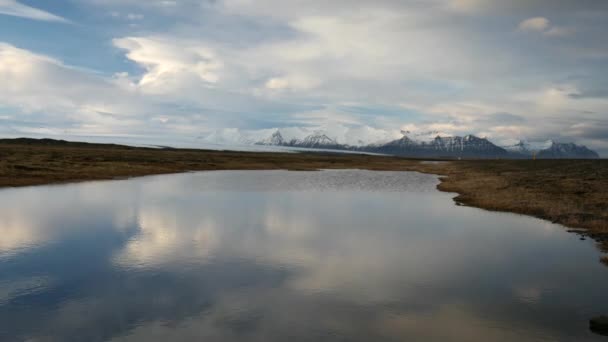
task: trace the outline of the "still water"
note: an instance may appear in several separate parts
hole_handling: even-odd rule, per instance
[[[0,341],[603,341],[587,329],[588,318],[608,312],[608,269],[598,262],[599,254],[591,241],[581,241],[562,227],[532,218],[455,206],[451,194],[436,191],[437,177],[415,173],[344,170],[315,172],[257,171],[210,172],[148,177],[126,180],[0,190]]]

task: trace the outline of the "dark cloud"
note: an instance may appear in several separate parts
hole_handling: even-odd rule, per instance
[[[604,0],[513,0],[509,1],[499,0],[481,0],[473,3],[481,9],[506,12],[525,14],[562,13],[571,14],[574,12],[583,12],[608,11],[608,2]]]
[[[489,115],[485,120],[489,123],[500,124],[505,125],[516,124],[520,124],[525,122],[527,120],[523,117],[518,115],[504,112],[506,113],[497,113]]]
[[[583,75],[574,75],[567,78],[565,82],[574,84],[576,87],[576,92],[569,94],[569,97],[575,99],[598,98],[608,98],[608,79],[604,73],[596,72],[595,73]],[[603,70],[608,70],[608,54],[605,61],[597,62],[592,67],[596,70],[605,69]]]
[[[566,131],[566,134],[578,138],[582,138],[594,140],[608,140],[608,120],[604,121],[586,121],[582,123],[576,124]]]

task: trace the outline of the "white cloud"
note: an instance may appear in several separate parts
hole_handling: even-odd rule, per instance
[[[213,50],[207,48],[196,42],[176,42],[169,39],[157,37],[126,37],[112,40],[115,46],[127,51],[126,57],[146,69],[146,73],[137,82],[142,88],[154,91],[166,91],[168,86],[174,85],[184,79],[194,76],[207,83],[215,83],[219,81],[223,63],[215,54]]]
[[[307,76],[306,74],[291,73],[288,77],[276,77],[269,79],[266,83],[266,88],[274,90],[284,90],[288,89],[293,90],[306,90],[311,89],[316,87],[320,84],[319,80],[311,76]]]
[[[144,17],[144,15],[135,13],[130,13],[126,15],[127,19],[132,20],[142,20]]]
[[[546,30],[550,27],[550,22],[547,18],[541,17],[533,17],[535,18],[530,18],[523,21],[518,26],[520,30],[525,31],[533,31],[542,32]]]
[[[124,19],[130,21],[140,21],[144,19],[146,17],[142,14],[138,13],[123,13],[116,11],[111,11],[110,14],[113,18],[117,18]]]
[[[535,17],[522,21],[518,26],[519,31],[532,32],[537,32],[547,36],[558,37],[562,37],[570,35],[574,33],[575,29],[572,28],[560,27],[553,25],[547,18],[541,17]]]
[[[478,10],[483,3],[483,0],[452,0],[448,1],[448,8],[461,12],[474,12]]]
[[[68,22],[67,20],[61,17],[39,9],[19,3],[17,0],[0,0],[0,14],[21,17],[36,20],[48,21],[63,22]]]
[[[127,265],[138,265],[148,267],[155,266],[184,258],[183,250],[195,250],[196,257],[203,258],[214,252],[219,243],[217,234],[219,230],[215,222],[208,220],[202,220],[195,226],[191,226],[186,234],[180,232],[179,219],[169,214],[161,207],[145,206],[138,211],[139,238],[130,241],[120,253],[114,257],[115,263]]]
[[[50,57],[33,53],[4,43],[0,43],[0,77],[4,80],[0,85],[0,98],[3,104],[18,107],[30,112],[48,109],[64,112],[82,104],[81,98],[93,98],[92,94],[86,95],[95,87],[97,95],[104,92],[103,88],[111,86],[98,81],[95,76],[65,65],[59,61]],[[57,84],[65,85],[58,88]]]
[[[575,33],[577,31],[573,28],[563,27],[552,26],[552,27],[544,32],[545,35],[555,37],[563,37],[571,35]]]
[[[284,89],[289,87],[289,81],[284,78],[275,77],[270,79],[266,82],[266,87],[270,89]]]
[[[64,133],[93,135],[100,134],[140,134],[144,132],[151,134],[155,128],[151,124],[151,117],[165,112],[155,99],[146,97],[140,93],[136,86],[130,84],[125,74],[120,74],[113,77],[106,77],[67,65],[51,57],[30,52],[5,43],[0,43],[0,82],[0,102],[3,106],[16,109],[14,114],[7,120],[13,129],[24,134],[60,134]],[[176,123],[171,127],[176,135],[180,131],[192,129],[192,125]],[[40,122],[34,126],[27,126],[25,122]]]

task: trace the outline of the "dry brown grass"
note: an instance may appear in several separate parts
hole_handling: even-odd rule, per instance
[[[490,210],[513,212],[543,218],[569,227],[586,229],[583,234],[595,239],[604,251],[608,252],[608,166],[608,160],[509,160],[453,161],[437,164],[422,163],[418,160],[390,157],[320,153],[257,153],[213,151],[178,149],[157,149],[135,148],[120,146],[70,143],[66,144],[4,141],[0,143],[0,187],[34,185],[51,183],[109,179],[198,170],[264,169],[314,170],[322,168],[419,171],[444,175],[439,190],[458,193],[457,202]],[[605,257],[602,262],[608,264]]]
[[[440,173],[447,176],[439,186],[440,190],[459,193],[455,200],[465,204],[490,210],[513,212],[538,217],[573,228],[585,228],[581,233],[594,239],[600,243],[600,248],[608,253],[608,190],[608,160],[502,160],[498,161],[460,161],[437,166],[425,166],[424,171]]]
[[[111,145],[80,144],[60,145],[25,145],[0,143],[0,186],[21,186],[89,180],[99,180],[199,170],[278,169],[301,170],[315,170],[321,168],[362,168],[378,170],[408,170],[418,162],[399,158],[355,155],[330,154],[258,153],[176,149],[161,149],[135,148]]]

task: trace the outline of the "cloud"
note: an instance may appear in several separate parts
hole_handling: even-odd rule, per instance
[[[562,37],[574,34],[576,30],[572,28],[569,28],[559,27],[554,26],[544,32],[545,35],[555,37]]]
[[[450,0],[452,1],[448,1],[448,8],[459,12],[474,12],[480,9],[483,5],[483,0]]]
[[[12,83],[1,84],[0,105],[24,111],[31,125],[48,126],[51,119],[57,127],[74,125],[110,135],[116,130],[153,136],[160,131],[172,136],[198,131],[193,136],[228,127],[251,130],[281,127],[324,127],[335,125],[366,127],[391,132],[403,126],[446,129],[455,134],[470,133],[502,138],[561,135],[577,120],[577,113],[588,111],[590,120],[604,120],[605,71],[608,55],[605,15],[608,11],[605,1],[585,0],[578,2],[545,0],[509,1],[487,0],[390,0],[282,1],[278,0],[156,1],[143,3],[135,0],[83,0],[83,8],[100,13],[106,20],[110,12],[127,22],[112,28],[97,27],[113,46],[97,59],[122,60],[97,73],[79,69],[74,65],[91,65],[92,61],[76,56],[51,58],[35,51],[21,51],[29,69],[3,70]],[[27,121],[10,113],[10,122]],[[94,41],[92,45],[108,45],[108,41]],[[126,26],[137,20],[137,29]],[[122,119],[129,125],[118,127]]]
[[[546,18],[542,17],[533,17],[535,18],[530,18],[523,21],[518,25],[518,30],[525,32],[537,32],[547,36],[556,37],[562,37],[567,36],[573,34],[576,30],[572,28],[560,27],[552,25],[550,21]]]
[[[113,11],[109,13],[113,18],[117,18],[124,19],[130,21],[139,21],[144,19],[146,17],[142,14],[138,13],[121,13],[117,11]]]
[[[138,81],[138,86],[160,90],[168,84],[179,82],[184,78],[194,76],[207,83],[215,83],[219,80],[222,63],[215,55],[213,51],[197,43],[176,44],[168,39],[156,37],[127,37],[113,40],[115,47],[127,50],[126,57],[144,68],[146,72]]]
[[[577,123],[571,126],[567,133],[570,135],[590,139],[604,140],[608,141],[608,123],[600,121],[587,121],[583,122]]]
[[[16,0],[0,0],[0,14],[21,17],[36,20],[46,21],[59,22],[67,23],[68,21],[64,18],[36,8],[21,4]]]
[[[449,8],[463,12],[473,14],[527,15],[531,13],[548,13],[557,15],[566,14],[574,14],[591,11],[600,12],[608,10],[608,6],[606,2],[602,0],[581,0],[577,1],[559,0],[513,0],[509,1],[495,0],[447,0],[441,2],[447,3]]]
[[[130,13],[126,15],[127,19],[132,20],[142,20],[144,17],[144,15],[135,13]]]
[[[3,81],[0,85],[0,97],[2,104],[21,108],[27,112],[33,112],[46,109],[63,112],[83,104],[79,99],[86,98],[93,98],[93,95],[86,95],[95,87],[97,96],[104,92],[103,88],[110,87],[92,74],[67,66],[58,60],[47,56],[33,53],[6,43],[0,43],[0,74]],[[63,84],[63,87],[57,87],[56,84]]]
[[[525,31],[533,31],[542,32],[548,29],[550,25],[550,21],[547,19],[543,17],[535,17],[522,21],[518,26],[520,30]]]
[[[183,118],[176,118],[168,126],[157,118],[171,114],[162,102],[142,95],[124,73],[108,77],[67,65],[58,60],[48,56],[34,53],[5,43],[0,43],[0,77],[3,81],[0,85],[0,105],[14,110],[5,121],[11,124],[12,130],[23,134],[32,133],[63,134],[61,133],[96,135],[96,134],[135,135],[144,133],[151,134],[154,130],[164,129],[173,130],[174,134],[192,129],[192,123],[202,119],[192,116],[185,123]],[[173,109],[173,113],[180,110]]]

